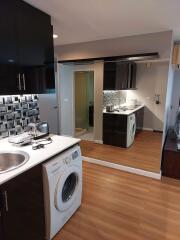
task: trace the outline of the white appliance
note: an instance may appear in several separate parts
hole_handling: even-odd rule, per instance
[[[127,136],[126,147],[127,147],[131,146],[134,141],[136,130],[136,119],[135,114],[130,114],[127,118]]]
[[[44,189],[45,209],[46,231],[46,239],[48,240],[52,239],[69,219],[80,206],[82,197],[82,160],[80,146],[76,146],[55,157],[47,163],[43,165],[43,175]]]

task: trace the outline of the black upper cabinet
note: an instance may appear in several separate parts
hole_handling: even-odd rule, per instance
[[[133,62],[109,62],[104,64],[104,85],[103,89],[106,90],[120,90],[135,89],[136,87],[136,64]]]
[[[18,69],[18,59],[17,46],[16,25],[16,21],[14,13],[15,6],[14,1],[10,0],[6,0],[2,1],[2,0],[0,2],[0,31],[1,35],[0,40],[0,94],[12,93],[12,94],[17,92],[18,88],[18,81],[17,77]]]
[[[12,94],[35,93],[46,93],[55,88],[54,67],[53,63],[54,61],[53,34],[53,29],[52,29],[50,16],[20,0],[0,0],[1,5],[0,12],[0,33],[1,31],[0,46],[0,94]],[[51,70],[49,75],[49,69]]]
[[[116,64],[115,62],[111,62],[109,63],[104,63],[104,84],[103,89],[106,90],[114,90],[116,86]]]

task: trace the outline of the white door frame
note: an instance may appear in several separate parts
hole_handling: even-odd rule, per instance
[[[85,66],[91,66],[89,65],[79,65],[75,67],[74,72],[73,88],[74,92],[73,96],[74,102],[73,102],[74,104],[74,109],[73,107],[74,111],[74,115],[73,113],[74,119],[74,137],[75,135],[75,122],[76,118],[75,113],[75,72],[93,72],[94,75],[94,69],[90,70],[86,69],[85,71],[83,68]],[[93,126],[94,124],[94,112],[93,114]],[[93,88],[94,94],[95,96],[95,87]],[[93,141],[94,139],[94,132],[93,134]],[[77,71],[76,68],[76,67],[78,67]],[[93,80],[94,82],[94,77]],[[79,68],[80,66],[80,70]],[[81,68],[82,66],[82,70]],[[94,101],[94,98],[93,99]]]

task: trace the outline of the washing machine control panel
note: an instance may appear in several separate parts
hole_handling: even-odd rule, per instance
[[[72,159],[75,160],[79,155],[79,154],[78,150],[77,150],[73,152],[72,155]]]

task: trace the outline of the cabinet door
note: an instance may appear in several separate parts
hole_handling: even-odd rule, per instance
[[[103,89],[106,90],[115,90],[116,88],[116,63],[114,62],[107,62],[109,63],[104,63],[104,80]]]
[[[45,225],[43,192],[42,173],[42,166],[38,166],[18,176],[4,184],[1,187],[2,193],[3,191],[5,205],[3,215],[3,226],[4,236],[3,240],[45,240]]]
[[[132,63],[134,62],[128,64],[128,81],[127,88],[130,89],[135,89],[136,87],[136,63]]]
[[[129,71],[129,67],[128,63],[124,62],[117,62],[116,65],[116,87],[114,87],[118,90],[128,89],[128,83]]]
[[[53,89],[54,88],[55,82],[53,73],[51,73],[50,83],[49,85],[49,77],[47,69],[49,69],[49,64],[52,64],[54,62],[53,39],[53,35],[50,16],[22,1],[20,1],[18,7],[17,15],[18,35],[18,40],[19,58],[18,58],[21,69],[21,76],[22,88],[25,93],[37,93],[46,92],[50,84]]]
[[[119,146],[124,147],[126,146],[127,132],[127,116],[123,115],[114,114],[104,113],[103,116],[103,143],[106,144],[114,146]]]
[[[1,32],[0,40],[0,94],[13,94],[18,92],[19,90],[18,80],[17,76],[18,72],[17,67],[18,62],[17,49],[16,27],[15,14],[15,1],[9,0],[1,0],[0,11],[0,34]]]
[[[104,90],[123,90],[132,89],[136,88],[136,64],[132,62],[126,62],[120,61],[122,62],[113,62],[105,63],[104,66]]]
[[[139,110],[135,112],[136,120],[136,134],[142,131],[143,129],[144,114],[144,108],[143,108],[139,109]]]

